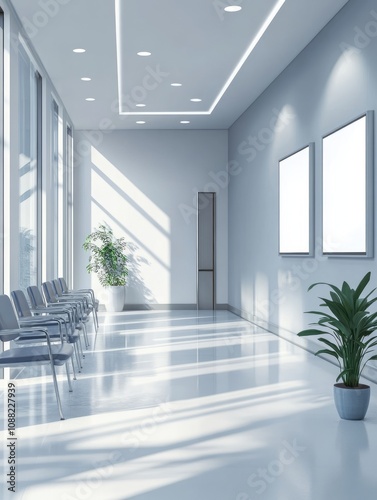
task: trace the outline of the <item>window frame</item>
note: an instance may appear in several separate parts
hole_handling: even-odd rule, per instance
[[[35,181],[34,185],[36,198],[35,203],[35,217],[33,230],[35,228],[35,255],[34,259],[35,265],[35,280],[30,284],[35,284],[40,285],[42,280],[42,155],[43,133],[43,80],[36,63],[26,44],[20,35],[19,42],[18,58],[24,57],[29,67],[29,80],[28,82],[30,91],[29,114],[30,112],[29,120],[30,126],[35,125],[35,131],[29,130],[29,139],[30,144],[29,148],[33,147],[35,151]],[[19,214],[18,219],[19,229],[21,226],[21,210],[19,205]],[[20,136],[21,119],[19,114],[19,122],[18,127]],[[21,155],[21,143],[19,143],[18,155]],[[19,273],[18,280],[21,289],[21,277]],[[20,104],[20,84],[19,89],[18,101]],[[19,191],[21,186],[19,177]],[[19,260],[21,263],[21,254]],[[33,103],[30,98],[34,99]],[[20,68],[20,58],[19,63]]]

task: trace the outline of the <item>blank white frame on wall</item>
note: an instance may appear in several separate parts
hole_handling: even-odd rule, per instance
[[[314,198],[313,194],[314,184],[314,142],[279,161],[279,255],[284,256],[314,256],[314,240],[313,236],[314,228]]]
[[[322,140],[322,246],[324,255],[373,257],[373,127],[374,111],[369,111],[325,136]]]

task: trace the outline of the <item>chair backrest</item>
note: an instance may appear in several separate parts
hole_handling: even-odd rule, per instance
[[[68,288],[65,278],[61,277],[59,279],[61,287],[63,291],[64,292],[68,292]]]
[[[33,308],[44,307],[46,305],[43,297],[38,287],[34,285],[32,286],[27,287],[27,292],[29,296],[29,298]]]
[[[7,295],[0,295],[0,330],[13,329],[19,329],[19,323],[13,306],[10,299]]]
[[[56,303],[58,302],[55,291],[51,282],[47,281],[42,283],[42,287],[45,299],[47,303]]]
[[[11,292],[11,295],[13,302],[15,308],[19,318],[24,317],[28,317],[32,316],[32,314],[28,303],[24,293],[22,290],[16,290]]]
[[[59,297],[63,295],[63,290],[61,286],[60,281],[57,279],[53,279],[52,282],[54,290]]]

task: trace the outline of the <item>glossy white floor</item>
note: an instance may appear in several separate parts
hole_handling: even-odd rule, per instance
[[[375,500],[377,496],[377,387],[372,385],[372,398],[366,419],[362,422],[340,421],[333,405],[332,388],[337,368],[227,312],[184,311],[176,312],[146,311],[102,315],[99,333],[91,336],[91,346],[72,393],[68,393],[63,371],[59,378],[66,420],[60,422],[49,376],[18,379],[16,383],[17,399],[16,494],[3,490],[2,499],[43,500],[247,500],[258,498],[268,500]],[[2,477],[3,487],[9,470],[6,434],[2,433]]]

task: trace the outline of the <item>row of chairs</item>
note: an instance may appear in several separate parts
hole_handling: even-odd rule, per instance
[[[27,290],[32,308],[30,306],[22,290],[16,290],[11,292],[11,296],[18,316],[19,322],[21,327],[30,326],[38,326],[38,323],[42,321],[45,325],[48,320],[50,326],[55,325],[55,329],[50,328],[50,338],[57,338],[63,325],[65,330],[64,335],[66,341],[73,345],[76,358],[78,371],[81,371],[82,365],[81,360],[84,356],[80,332],[84,332],[86,348],[89,346],[88,338],[85,324],[88,319],[87,315],[83,310],[82,304],[78,301],[72,302],[76,296],[68,296],[64,298],[70,297],[70,301],[66,300],[62,300],[58,301],[55,297],[51,300],[47,297],[53,297],[52,287],[52,283],[48,282],[43,283],[43,289],[48,288],[50,295],[44,294],[47,299],[45,303],[41,291],[35,286],[29,286]],[[55,318],[44,319],[42,315],[49,315],[54,314]],[[59,326],[59,332],[55,331]],[[55,317],[59,314],[59,318]],[[82,298],[82,296],[77,297]]]
[[[74,362],[75,357],[78,371],[81,371],[84,352],[81,336],[82,331],[86,348],[90,346],[85,325],[92,313],[95,332],[98,328],[98,303],[92,289],[68,290],[64,277],[42,284],[43,295],[36,285],[28,287],[27,292],[30,301],[30,305],[23,291],[15,290],[11,292],[12,302],[7,295],[0,295],[0,341],[7,342],[13,341],[12,347],[0,353],[0,367],[21,367],[37,365],[50,365],[60,418],[64,419],[57,381],[55,367],[65,365],[69,390],[72,393],[72,387],[68,365],[68,361],[71,361],[74,379],[76,379],[76,373]]]

